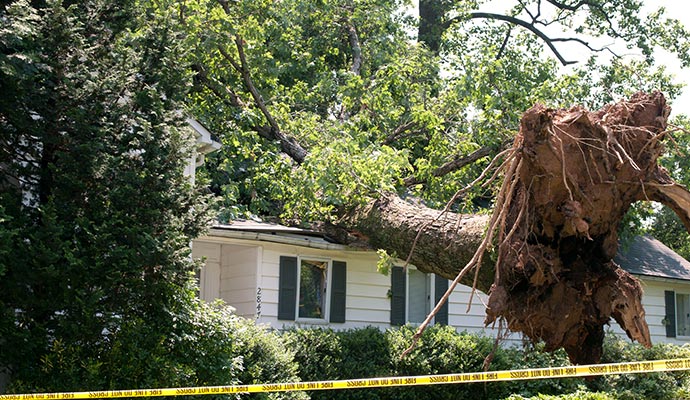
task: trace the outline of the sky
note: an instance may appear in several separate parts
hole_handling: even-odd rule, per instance
[[[681,68],[680,61],[672,55],[660,50],[655,54],[658,65],[664,65],[668,73],[675,75],[677,83],[683,83],[687,86],[684,87],[681,95],[672,102],[672,115],[683,114],[690,115],[690,68]],[[651,13],[663,6],[666,10],[666,16],[678,19],[683,22],[686,27],[690,28],[690,4],[683,0],[643,0],[647,5],[643,6],[643,13]],[[517,2],[514,0],[494,0],[488,2],[480,7],[479,11],[502,13]],[[579,45],[574,45],[573,52],[583,54],[583,61],[589,56],[589,53],[583,51],[583,47]],[[412,15],[418,15],[417,8],[418,0],[412,0],[413,6]],[[635,54],[629,54],[628,57],[635,57]]]
[[[673,102],[673,114],[683,114],[690,115],[690,68],[681,68],[679,61],[672,56],[667,54],[663,54],[658,57],[658,62],[666,66],[669,71],[675,74],[679,81],[684,82],[686,86],[683,90],[683,94]],[[683,0],[667,0],[651,1],[647,0],[647,3],[654,4],[651,8],[657,8],[662,6],[666,8],[668,16],[675,18],[681,21],[686,27],[690,28],[690,4]]]

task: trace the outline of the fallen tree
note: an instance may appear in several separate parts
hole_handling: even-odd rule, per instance
[[[646,16],[638,3],[626,1],[602,4],[548,2],[559,12],[542,14],[542,2],[516,1],[507,12],[480,12],[472,2],[420,1],[417,42],[410,43],[407,18],[400,18],[401,2],[297,1],[293,2],[219,1],[186,2],[179,11],[190,47],[195,82],[189,109],[213,131],[224,135],[222,149],[207,161],[213,188],[224,208],[224,218],[254,214],[297,224],[317,224],[345,242],[353,238],[368,246],[390,250],[425,271],[460,280],[490,294],[488,324],[503,317],[510,328],[546,342],[550,348],[565,346],[575,361],[597,360],[603,324],[614,316],[635,339],[648,345],[649,337],[639,302],[639,284],[609,262],[617,247],[616,228],[632,202],[642,199],[659,200],[687,217],[687,193],[673,183],[656,165],[666,127],[667,108],[661,94],[642,95],[592,114],[579,107],[560,111],[536,107],[525,114],[519,136],[506,152],[503,144],[518,128],[520,113],[542,99],[558,105],[585,102],[595,108],[634,85],[642,90],[659,87],[674,98],[679,88],[653,65],[656,45],[686,60],[688,48],[677,41],[688,36],[683,25],[659,12]],[[431,204],[442,204],[458,189],[474,180],[495,153],[502,153],[503,186],[491,216],[458,215],[407,203],[398,194],[412,194]],[[595,48],[570,27],[577,26],[602,38],[621,40],[646,55],[644,62],[622,61],[611,47]],[[563,75],[542,49],[564,65],[606,50],[615,57],[602,63],[595,56],[576,73]],[[564,54],[557,44],[569,41],[583,46],[584,54]],[[555,38],[542,29],[554,24],[563,26],[564,34]],[[482,197],[491,189],[486,185],[473,193]]]
[[[578,106],[567,110],[554,110],[537,105],[523,114],[519,132],[503,163],[504,181],[491,216],[460,215],[408,203],[393,194],[384,194],[366,206],[349,211],[338,224],[373,246],[395,252],[403,257],[409,254],[409,260],[422,271],[431,272],[453,279],[462,273],[461,281],[489,294],[486,323],[490,324],[502,317],[511,331],[521,332],[531,340],[543,340],[550,351],[563,346],[574,363],[592,363],[600,360],[605,325],[613,317],[631,338],[646,346],[652,345],[641,301],[642,289],[638,281],[612,261],[618,249],[617,227],[633,202],[644,200],[657,201],[673,209],[690,231],[690,192],[675,183],[657,161],[662,152],[670,109],[660,92],[649,94],[639,93],[628,99],[591,113]],[[480,253],[491,250],[491,257],[476,256]]]

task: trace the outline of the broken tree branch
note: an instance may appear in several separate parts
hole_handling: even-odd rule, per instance
[[[220,53],[240,75],[245,86],[250,93],[255,104],[259,109],[268,123],[270,128],[257,131],[265,137],[272,140],[277,140],[281,146],[281,150],[299,164],[303,162],[308,152],[293,137],[289,136],[282,132],[276,120],[268,109],[266,103],[253,82],[250,70],[244,49],[244,41],[241,36],[235,34],[235,44],[239,58],[239,63],[224,47],[219,45],[218,49]]]
[[[503,142],[498,145],[484,146],[467,155],[456,154],[453,158],[440,166],[433,171],[432,176],[437,177],[441,177],[458,170],[479,160],[490,155],[495,152],[507,148],[512,141],[512,139]],[[404,184],[408,187],[427,182],[422,178],[414,176],[409,176],[403,179]]]

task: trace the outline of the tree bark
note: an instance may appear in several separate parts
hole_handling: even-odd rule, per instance
[[[419,15],[418,38],[419,42],[425,44],[433,54],[438,55],[440,50],[442,36],[445,29],[443,21],[449,6],[446,1],[432,0],[419,0]]]
[[[452,280],[470,260],[482,241],[490,215],[464,215],[432,209],[425,206],[409,203],[393,193],[384,193],[380,198],[365,206],[352,211],[338,225],[356,233],[357,237],[366,241],[371,247],[383,249],[401,259],[406,260],[423,272],[436,274]],[[493,265],[486,256],[476,287],[484,292],[488,292],[493,282]],[[472,286],[474,276],[466,276],[462,283]]]

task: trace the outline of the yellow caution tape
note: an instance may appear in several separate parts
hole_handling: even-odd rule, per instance
[[[687,359],[661,360],[606,364],[573,366],[469,373],[360,379],[302,382],[198,387],[78,392],[20,394],[0,395],[0,400],[49,399],[79,399],[174,396],[271,392],[346,389],[439,384],[470,383],[515,380],[526,380],[592,376],[686,370],[690,369],[690,358]]]

